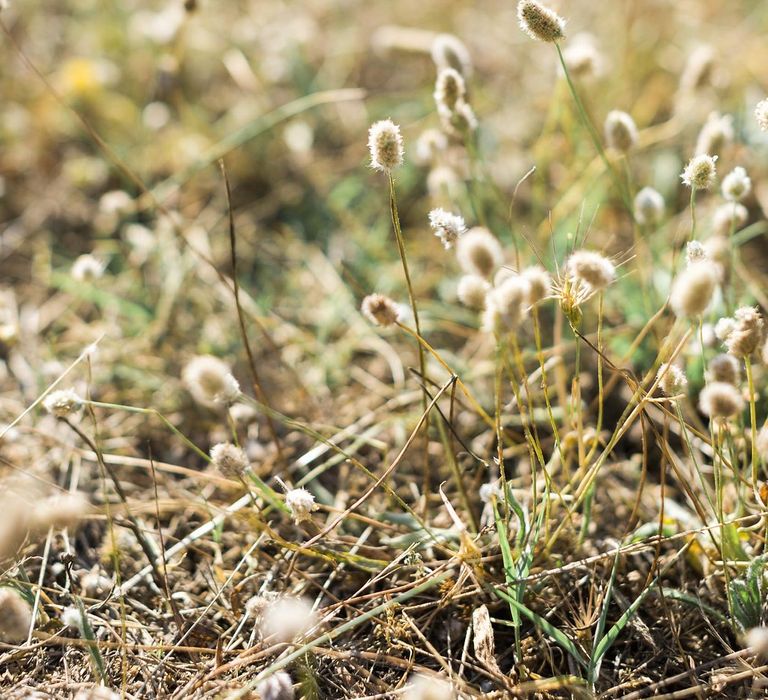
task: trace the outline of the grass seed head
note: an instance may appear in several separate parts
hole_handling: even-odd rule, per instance
[[[534,0],[521,0],[518,4],[517,13],[520,29],[533,39],[545,42],[555,42],[564,38],[565,20],[554,11]]]
[[[751,357],[762,345],[765,339],[765,325],[763,317],[755,307],[741,307],[735,311],[735,326],[723,341],[729,353],[735,357],[742,358]]]
[[[32,612],[28,603],[13,589],[3,586],[0,590],[0,641],[11,644],[17,644],[26,640],[32,623]]]
[[[307,520],[311,519],[311,512],[317,509],[314,497],[310,492],[303,488],[296,488],[288,491],[285,498],[285,502],[289,509],[294,520],[297,524]]]
[[[381,294],[372,294],[364,297],[361,307],[361,311],[368,320],[375,325],[386,327],[391,326],[398,322],[400,318],[400,310],[397,304],[390,298]]]
[[[717,112],[713,112],[708,117],[698,136],[695,151],[695,155],[719,155],[725,146],[734,140],[734,136],[733,119],[731,115],[722,115]]]
[[[73,264],[71,270],[71,275],[76,281],[85,282],[89,282],[99,278],[103,275],[105,267],[104,263],[90,254],[85,254],[78,257]]]
[[[89,505],[84,495],[80,493],[66,493],[43,499],[34,506],[30,514],[29,527],[34,532],[45,532],[51,527],[58,529],[72,528],[76,525],[88,514]]]
[[[700,190],[707,190],[714,184],[716,177],[716,164],[717,156],[703,154],[694,156],[689,162],[681,175],[681,179],[686,186]]]
[[[602,71],[602,57],[595,44],[594,35],[581,33],[575,36],[569,40],[568,44],[563,50],[563,58],[570,75],[575,78],[588,78],[599,75]]]
[[[761,661],[768,659],[768,627],[761,626],[752,628],[747,632],[745,640],[746,644]]]
[[[487,229],[483,227],[474,227],[457,240],[456,249],[457,260],[462,270],[466,273],[490,279],[493,274],[504,262],[504,255],[501,245],[496,237]]]
[[[390,119],[375,122],[370,128],[368,143],[372,167],[377,170],[388,173],[402,165],[404,153],[403,139],[401,135],[399,126],[394,124]]]
[[[517,274],[504,280],[500,285],[488,292],[486,299],[486,304],[483,316],[483,329],[487,332],[501,333],[516,330],[525,316],[529,293],[529,283]]]
[[[457,296],[459,300],[463,305],[473,309],[481,309],[485,306],[486,296],[491,288],[487,280],[477,275],[469,274],[461,277],[458,284],[457,291]]]
[[[746,171],[743,167],[736,167],[722,179],[722,193],[725,199],[731,202],[737,202],[742,200],[748,195],[751,190],[751,180]]]
[[[742,394],[733,384],[722,382],[712,382],[702,389],[699,396],[699,408],[703,413],[711,418],[730,418],[742,412],[745,404]]]
[[[436,36],[432,43],[431,50],[432,58],[438,70],[447,68],[451,68],[459,72],[462,76],[466,78],[470,76],[472,72],[472,64],[470,54],[464,43],[455,35],[444,33]]]
[[[665,207],[665,203],[663,197],[658,191],[651,187],[644,187],[636,195],[634,201],[634,215],[638,223],[642,225],[654,225],[660,223],[664,215]]]
[[[711,359],[708,365],[707,381],[712,382],[724,382],[737,386],[740,381],[740,365],[734,356],[726,354],[719,354]]]
[[[606,118],[604,128],[607,145],[611,148],[622,153],[628,153],[637,143],[638,137],[637,128],[633,119],[628,113],[618,110],[614,110],[609,112]]]
[[[584,284],[591,290],[597,291],[605,289],[616,279],[616,270],[612,262],[602,255],[593,251],[579,250],[571,254],[567,262],[567,274],[572,281]]]
[[[83,406],[83,400],[73,389],[66,389],[52,392],[45,397],[43,401],[43,406],[46,411],[59,418],[65,418],[73,416],[79,413]]]
[[[710,304],[718,285],[720,277],[720,267],[707,259],[703,259],[691,264],[675,278],[670,295],[670,305],[677,316],[691,318],[700,316]]]
[[[279,671],[256,684],[256,690],[261,700],[293,700],[295,696],[294,693],[292,680],[289,674],[283,671]]]
[[[527,281],[529,286],[528,295],[528,302],[531,306],[535,305],[550,296],[552,289],[552,281],[548,272],[543,268],[539,266],[533,266],[523,270],[521,276]]]
[[[193,358],[183,369],[182,378],[185,385],[197,402],[210,407],[232,403],[240,396],[240,385],[232,374],[228,365],[214,356],[205,355]]]
[[[241,478],[249,466],[249,461],[244,451],[236,445],[229,443],[220,443],[214,445],[210,451],[210,456],[213,464],[224,476],[234,479]]]
[[[698,241],[694,240],[688,242],[686,245],[686,263],[689,267],[692,265],[707,259],[706,252],[703,245]]]
[[[442,678],[431,675],[416,673],[409,680],[405,694],[403,696],[404,700],[453,700],[455,697],[451,684]]]
[[[715,55],[711,46],[703,45],[693,50],[689,56],[681,76],[680,83],[681,89],[685,91],[693,91],[701,89],[710,84],[715,64]]]
[[[713,228],[716,234],[720,236],[726,237],[730,235],[732,231],[736,231],[742,228],[747,222],[749,217],[749,213],[746,207],[739,203],[726,203],[717,207],[713,216]]]
[[[303,636],[316,624],[316,615],[313,610],[311,601],[306,598],[283,596],[270,603],[263,612],[259,623],[260,631],[265,639],[269,638],[273,642],[281,642],[286,643],[294,641]]]
[[[450,213],[441,208],[436,208],[429,212],[429,222],[435,234],[441,241],[445,249],[450,249],[466,231],[466,226],[464,220],[461,216]]]
[[[431,165],[445,152],[448,146],[447,138],[444,132],[439,129],[431,128],[423,131],[419,136],[416,142],[415,151],[415,159],[418,164],[423,165]]]
[[[768,98],[759,102],[756,106],[754,113],[759,128],[763,131],[768,131]]]
[[[431,170],[427,177],[427,189],[431,197],[438,199],[444,197],[451,201],[460,195],[463,189],[463,185],[458,175],[454,169],[447,165],[439,165]]]
[[[464,79],[460,73],[453,68],[445,68],[440,71],[437,77],[434,94],[434,97],[438,110],[447,110],[449,113],[454,111],[458,102],[464,100],[466,93],[466,85]]]
[[[659,368],[657,375],[660,380],[660,387],[664,394],[670,397],[678,396],[685,393],[688,382],[687,378],[683,370],[674,364],[664,363]]]

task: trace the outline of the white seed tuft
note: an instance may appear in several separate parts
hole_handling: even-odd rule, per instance
[[[227,364],[213,356],[206,355],[193,358],[184,368],[182,375],[183,381],[195,400],[204,405],[211,406],[233,403],[240,396],[240,387]]]
[[[742,412],[745,404],[744,399],[739,390],[730,383],[720,382],[712,382],[702,389],[699,396],[699,407],[704,414],[712,418],[729,418]]]
[[[736,167],[722,179],[722,194],[729,202],[737,202],[742,200],[748,195],[751,190],[751,180],[746,171],[743,167]]]
[[[554,11],[534,0],[521,0],[518,4],[517,13],[520,29],[533,39],[546,42],[554,42],[564,38],[565,20]]]
[[[609,112],[606,118],[604,128],[607,145],[619,152],[626,153],[632,149],[637,143],[638,137],[637,128],[633,119],[628,113],[618,110],[614,110]]]
[[[717,156],[702,154],[693,157],[688,163],[680,177],[686,186],[700,190],[707,190],[714,184],[716,177],[716,164]]]
[[[368,320],[375,325],[386,327],[393,325],[399,321],[400,317],[400,310],[397,304],[390,298],[381,294],[372,294],[364,297],[361,307],[361,311]]]
[[[375,122],[370,128],[368,143],[372,167],[376,170],[388,173],[403,164],[404,148],[399,126],[394,124],[390,119]]]
[[[213,465],[225,476],[235,479],[241,477],[249,466],[249,461],[244,451],[235,445],[230,443],[220,443],[214,445],[210,451],[210,455]]]
[[[658,191],[651,187],[644,187],[636,195],[634,201],[634,215],[638,223],[642,225],[654,225],[659,223],[663,217],[665,209],[665,203],[663,197]]]
[[[289,509],[294,520],[297,524],[303,521],[311,519],[310,513],[317,509],[314,497],[310,492],[303,488],[297,488],[288,491],[285,498],[285,502]]]
[[[435,234],[441,241],[445,249],[450,249],[466,231],[466,226],[464,220],[461,216],[450,213],[441,208],[435,208],[429,214],[429,222]]]
[[[699,316],[704,312],[711,302],[720,279],[720,267],[706,258],[690,265],[678,275],[673,284],[670,296],[670,305],[677,316],[690,318]]]
[[[592,290],[598,291],[604,289],[616,279],[616,270],[612,262],[602,255],[593,251],[580,250],[572,253],[567,262],[567,272],[570,279],[585,284]]]

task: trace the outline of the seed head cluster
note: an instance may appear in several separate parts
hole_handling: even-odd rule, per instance
[[[659,385],[664,394],[670,397],[678,396],[685,393],[688,382],[686,375],[681,368],[673,364],[665,363],[660,366],[656,376],[659,378]]]
[[[242,477],[249,465],[249,461],[244,451],[239,447],[230,443],[220,443],[213,446],[210,451],[210,456],[213,464],[223,475],[234,479]]]
[[[759,128],[763,131],[768,131],[768,98],[759,102],[756,106],[754,114]]]
[[[719,282],[720,276],[719,266],[707,259],[702,259],[691,264],[677,276],[673,284],[670,296],[670,305],[677,316],[691,318],[699,317],[708,307],[711,303]]]
[[[760,312],[755,307],[741,307],[734,313],[735,324],[723,341],[730,354],[738,358],[749,358],[760,349],[765,339],[765,322]]]
[[[189,362],[185,367],[182,374],[182,379],[195,400],[204,405],[211,407],[233,403],[240,395],[240,387],[238,382],[232,374],[227,364],[213,356],[205,355],[196,357]]]
[[[312,511],[316,510],[317,506],[314,497],[310,492],[303,488],[297,488],[288,491],[285,498],[285,502],[289,509],[294,520],[297,524],[309,519]]]
[[[746,171],[743,167],[736,167],[723,178],[721,187],[724,198],[731,202],[738,202],[744,199],[748,195],[751,190],[751,180]]]
[[[638,223],[642,225],[655,225],[661,222],[664,215],[665,207],[665,203],[663,197],[658,191],[651,187],[644,187],[636,195],[634,201],[634,216]]]

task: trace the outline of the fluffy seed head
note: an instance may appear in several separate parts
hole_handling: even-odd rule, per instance
[[[721,115],[717,112],[713,112],[708,117],[698,136],[695,151],[695,155],[719,155],[724,147],[734,140],[733,119],[731,115]]]
[[[0,590],[0,641],[11,644],[16,644],[26,640],[32,621],[32,611],[27,602],[13,589],[3,586]]]
[[[737,358],[748,358],[762,346],[765,338],[765,325],[763,317],[755,307],[740,307],[734,314],[736,323],[734,328],[727,336],[724,341],[729,353]]]
[[[363,314],[369,321],[375,325],[386,327],[393,325],[400,319],[400,311],[397,304],[390,298],[381,294],[371,294],[364,298],[361,306],[361,310]]]
[[[256,685],[256,690],[261,700],[294,700],[295,696],[292,681],[290,676],[287,672],[279,671],[260,682]]]
[[[497,238],[487,229],[483,227],[474,227],[458,239],[456,246],[456,254],[459,265],[465,273],[477,275],[488,279],[492,276],[495,270],[503,264],[504,257],[502,248]]]
[[[465,78],[470,76],[472,72],[472,67],[471,58],[468,50],[463,42],[455,36],[450,34],[439,34],[434,38],[431,48],[431,55],[437,69],[452,68],[457,71]]]
[[[446,135],[442,130],[431,128],[423,131],[419,136],[416,142],[415,155],[417,163],[424,165],[430,165],[447,149],[448,143]]]
[[[485,305],[486,296],[491,287],[489,283],[483,278],[472,274],[462,276],[459,281],[457,289],[457,296],[459,300],[463,305],[473,309],[482,309]]]
[[[711,359],[708,366],[707,380],[711,382],[724,382],[737,386],[740,381],[740,367],[738,362],[732,355],[724,354],[719,354]]]
[[[762,427],[757,436],[756,445],[758,453],[763,460],[768,464],[768,423]]]
[[[63,608],[60,614],[60,620],[65,627],[73,627],[78,629],[81,629],[83,625],[83,619],[79,609],[74,605]]]
[[[755,110],[754,114],[759,127],[763,131],[768,131],[768,99],[764,99],[757,104]]]
[[[729,236],[732,231],[736,231],[742,228],[747,222],[749,215],[747,208],[743,205],[739,203],[726,203],[717,207],[713,216],[713,226],[715,233],[721,236]]]
[[[230,443],[220,443],[214,445],[210,451],[210,456],[215,467],[225,476],[235,479],[241,477],[249,466],[249,461],[244,451],[235,445]]]
[[[663,363],[659,368],[656,377],[661,379],[659,385],[664,394],[671,397],[678,396],[685,392],[688,383],[687,378],[682,369],[675,365],[667,363]]]
[[[730,245],[728,240],[722,236],[717,235],[708,239],[704,244],[704,249],[706,257],[719,265],[724,272],[730,262]]]
[[[461,187],[461,181],[458,175],[454,169],[447,165],[439,165],[431,169],[427,177],[427,189],[431,197],[438,199],[442,197],[452,200],[459,195]]]
[[[99,260],[92,255],[85,254],[78,257],[73,264],[71,270],[71,274],[74,279],[78,281],[92,281],[101,277],[103,274],[105,266],[103,262]]]
[[[677,316],[688,317],[698,317],[704,312],[711,302],[719,281],[719,267],[705,258],[690,265],[678,275],[673,284],[670,296],[670,305]]]
[[[514,275],[505,279],[500,285],[489,292],[486,298],[486,304],[483,319],[483,329],[487,332],[494,332],[501,333],[516,330],[525,315],[529,292],[529,285],[527,281],[518,275]]]
[[[465,100],[461,99],[454,106],[453,110],[443,109],[439,110],[442,125],[445,131],[453,136],[462,137],[471,132],[475,131],[478,126],[478,121],[473,109]]]
[[[680,80],[680,86],[682,90],[689,91],[700,89],[710,83],[714,66],[714,60],[715,56],[712,47],[708,46],[699,46],[690,54],[687,61]]]
[[[554,11],[534,0],[521,0],[518,4],[517,13],[520,29],[533,39],[546,42],[554,42],[564,38],[565,20]]]
[[[206,355],[193,358],[184,368],[182,375],[183,381],[195,400],[204,405],[209,406],[233,403],[240,394],[240,387],[226,363],[213,356]]]
[[[89,688],[84,688],[78,691],[73,700],[121,700],[121,695],[103,686],[95,685]]]
[[[38,502],[31,511],[28,524],[33,532],[43,532],[52,527],[56,529],[73,528],[88,512],[89,508],[88,503],[84,495],[80,493],[66,493],[49,497]]]
[[[744,400],[742,395],[736,387],[729,383],[721,382],[712,382],[702,389],[699,396],[699,408],[703,413],[711,418],[729,418],[742,412],[744,408]]]
[[[644,225],[651,225],[658,224],[661,220],[664,214],[665,208],[665,203],[661,194],[653,188],[649,187],[645,187],[636,194],[634,201],[634,215],[638,223]]]
[[[736,328],[736,320],[730,317],[723,317],[719,319],[715,325],[714,332],[716,338],[723,342],[725,342],[727,338]]]
[[[529,287],[528,296],[528,303],[532,306],[547,298],[551,294],[552,281],[548,272],[543,268],[539,266],[533,266],[523,270],[521,274],[524,280],[528,282]]]
[[[616,276],[615,266],[607,258],[596,252],[585,250],[580,250],[574,252],[567,260],[567,274],[573,281],[577,281],[587,285],[592,290],[598,291],[604,289],[614,281]]]
[[[629,151],[636,145],[638,136],[637,132],[637,128],[633,119],[628,113],[618,110],[613,110],[607,114],[604,127],[606,142],[609,147],[621,152],[625,153]]]
[[[724,198],[732,202],[740,201],[746,197],[751,190],[751,180],[746,171],[743,167],[736,167],[722,179],[722,193]]]
[[[706,259],[707,257],[704,247],[699,241],[692,240],[686,244],[686,262],[687,266],[690,266]]]
[[[390,119],[377,121],[370,127],[368,145],[370,153],[371,165],[374,169],[384,172],[389,172],[403,164],[404,148],[399,126],[394,124]]]
[[[451,685],[448,681],[436,676],[417,673],[410,678],[408,683],[406,692],[403,696],[404,700],[453,700],[455,696]]]
[[[570,39],[567,46],[563,50],[563,58],[571,76],[578,78],[588,78],[599,74],[602,70],[602,58],[594,42],[594,37],[589,34],[578,34]]]
[[[435,101],[439,110],[446,110],[450,112],[454,111],[458,102],[464,100],[466,93],[466,85],[463,77],[455,68],[444,68],[439,72],[436,82],[434,96]]]
[[[441,208],[435,208],[429,214],[429,219],[430,225],[433,229],[435,234],[441,241],[446,249],[450,249],[462,235],[466,232],[466,228],[464,220],[461,216],[450,213]]]
[[[46,411],[59,418],[65,418],[77,413],[82,409],[83,404],[83,400],[73,389],[66,389],[52,392],[46,396],[42,403]]]
[[[716,176],[716,164],[717,156],[712,156],[704,154],[695,156],[691,159],[681,175],[681,179],[685,185],[698,190],[707,190],[714,184]]]
[[[317,509],[314,497],[310,492],[303,488],[297,488],[288,491],[285,498],[285,502],[289,509],[294,520],[297,524],[303,521],[311,519],[310,513]]]
[[[304,635],[316,622],[316,616],[312,608],[312,604],[307,598],[291,597],[286,596],[277,599],[266,607],[259,622],[259,626],[263,637],[278,642],[291,642]]]

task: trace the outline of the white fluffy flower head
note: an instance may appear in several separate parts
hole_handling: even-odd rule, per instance
[[[466,226],[464,220],[461,216],[450,213],[441,208],[435,208],[429,214],[429,222],[435,234],[441,241],[446,249],[450,249],[456,242],[466,231]]]

